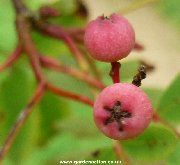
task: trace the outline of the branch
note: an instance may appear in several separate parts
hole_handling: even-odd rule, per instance
[[[141,44],[137,42],[136,42],[134,46],[133,50],[140,51],[144,50],[144,46]]]
[[[47,89],[52,92],[60,96],[66,97],[80,102],[84,103],[88,105],[93,106],[93,104],[94,104],[92,100],[91,100],[86,96],[77,94],[70,91],[65,90],[58,87],[52,84],[48,83],[47,85]]]
[[[44,66],[48,68],[54,69],[54,70],[69,74],[70,75],[83,81],[87,83],[93,87],[95,87],[101,89],[105,88],[105,85],[101,82],[90,75],[82,71],[67,65],[61,63],[55,59],[51,57],[45,56],[40,56],[40,60],[43,66]]]
[[[12,0],[12,1],[14,5],[15,10],[16,8],[16,13],[22,14],[22,15],[26,13],[28,12],[26,11],[28,11],[26,7],[22,2],[22,0]]]
[[[35,46],[30,35],[31,30],[30,27],[31,27],[29,22],[27,18],[20,15],[21,16],[17,16],[16,22],[17,28],[19,34],[19,38],[22,44],[23,44],[23,48],[24,50],[27,54],[29,58],[33,69],[36,76],[37,80],[42,81],[44,80],[44,78],[40,64],[39,57],[38,58],[39,54],[38,51]]]
[[[22,46],[21,44],[18,44],[14,51],[3,64],[0,65],[0,71],[4,70],[5,69],[11,65],[14,64],[12,63],[16,61],[14,60],[17,60],[20,56],[22,52],[23,51]]]
[[[122,160],[124,165],[130,165],[130,161],[128,156],[124,151],[122,147],[120,142],[118,141],[114,141],[114,151],[116,155],[116,157],[118,160]]]
[[[90,57],[84,47],[80,47],[81,52],[83,52],[84,56],[88,63],[90,69],[94,75],[98,80],[102,82],[102,80],[100,72],[97,67],[96,64],[95,60],[91,57]]]
[[[87,64],[86,60],[84,59],[83,55],[72,38],[71,37],[63,28],[62,26],[53,24],[50,24],[46,22],[44,22],[41,20],[34,20],[34,23],[38,30],[40,30],[40,32],[42,32],[47,35],[49,35],[55,38],[63,40],[67,45],[75,57],[75,59],[76,59],[78,63],[81,68],[81,69],[86,70],[87,70],[88,65]]]
[[[45,85],[44,83],[40,83],[34,94],[27,105],[20,113],[17,119],[17,120],[10,131],[3,145],[1,150],[0,151],[0,163],[1,163],[4,157],[5,157],[13,143],[15,139],[15,138],[23,125],[31,113],[33,109],[32,109],[40,100],[43,95],[45,89]]]

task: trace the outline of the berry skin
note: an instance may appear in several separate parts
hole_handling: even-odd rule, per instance
[[[130,52],[133,48],[135,43],[135,34],[133,28],[126,18],[125,20],[123,16],[113,13],[109,18],[102,16],[96,17],[98,18],[94,20],[89,23],[86,28],[85,33],[84,39],[85,45],[92,56],[94,58],[101,61],[108,62],[114,62],[126,57]]]
[[[98,128],[107,136],[113,139],[119,140],[123,140],[135,137],[144,131],[144,130],[149,124],[151,120],[152,116],[152,106],[150,101],[146,94],[145,94],[143,90],[132,84],[126,83],[116,83],[105,88],[99,95],[96,100],[94,104],[94,120]]]

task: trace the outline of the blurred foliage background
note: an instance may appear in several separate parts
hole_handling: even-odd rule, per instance
[[[44,165],[57,164],[61,160],[116,160],[112,145],[113,141],[102,135],[97,129],[94,124],[92,116],[92,108],[77,102],[59,97],[51,93],[47,92],[40,103],[35,107],[33,112],[16,139],[10,152],[4,161],[4,165]],[[21,110],[26,104],[32,93],[36,84],[32,71],[26,57],[24,55],[12,67],[0,73],[0,145],[2,145],[7,134]],[[132,140],[122,142],[122,146],[129,157],[131,164],[136,165],[142,164],[151,165],[161,164],[170,165],[175,165],[180,164],[180,142],[174,133],[168,128],[160,124],[152,123],[144,133],[138,137]],[[180,60],[179,56],[174,58],[172,52],[166,52],[169,57],[164,56],[161,60],[165,58],[170,59],[179,59],[175,63],[168,64],[175,67],[166,69],[151,85],[145,82],[144,89],[151,99],[155,110],[159,112],[162,117],[180,131],[180,77],[177,64]],[[15,26],[15,13],[10,0],[0,0],[0,61],[2,63],[12,51],[17,42],[17,36]],[[50,19],[49,21],[61,24],[65,26],[85,26],[87,19],[77,14],[78,4],[76,0],[59,0],[55,1],[41,0],[26,0],[26,4],[35,12],[41,5],[48,4],[56,7],[61,13],[60,17]],[[52,55],[66,64],[77,67],[67,47],[63,42],[43,35],[35,31],[33,31],[33,38],[39,48],[43,53]],[[171,1],[167,0],[157,1],[151,5],[151,10],[157,14],[162,20],[174,28],[175,33],[179,34],[180,22],[180,0],[175,0]],[[46,70],[44,70],[48,78],[57,85],[76,92],[87,95],[93,99],[94,93],[87,84],[64,74]],[[141,56],[136,56],[136,52],[133,59],[122,61],[121,76],[121,81],[130,81],[136,72],[140,62],[141,58],[147,60],[144,53],[138,52]],[[106,84],[112,84],[111,80],[108,75],[110,68],[109,64],[97,62],[96,63]],[[118,12],[126,5],[139,3],[140,1],[134,0],[122,1],[122,6],[115,5],[119,8]],[[88,10],[89,18],[93,17],[91,6],[92,2],[96,5],[97,1],[91,0],[91,4],[83,1]],[[148,76],[147,81],[151,81],[151,76],[159,69],[155,64],[155,70]],[[169,85],[161,85],[162,80],[161,77],[166,77]],[[178,44],[172,46],[178,53],[180,50]],[[167,70],[172,71],[173,79],[168,77]],[[161,40],[163,43],[167,36],[163,38],[161,34]],[[93,9],[103,13],[101,9]],[[136,14],[136,10],[129,14]],[[146,50],[146,43],[142,41]],[[113,0],[110,4],[118,2]],[[180,35],[176,37],[180,40]],[[130,16],[132,21],[133,23],[133,17]],[[158,43],[154,42],[152,45]],[[150,57],[154,55],[149,54]]]

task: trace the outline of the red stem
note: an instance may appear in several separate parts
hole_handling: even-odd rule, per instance
[[[70,49],[73,54],[75,57],[78,63],[81,68],[81,69],[86,70],[87,70],[87,63],[83,56],[83,55],[72,38],[63,28],[62,26],[53,24],[46,23],[42,21],[38,20],[40,21],[34,21],[34,23],[39,30],[45,34],[47,34],[55,38],[61,39],[64,40],[64,41]]]
[[[22,46],[21,44],[18,44],[14,51],[3,64],[0,65],[0,71],[4,70],[5,69],[14,63],[16,59],[17,60],[19,58],[22,52],[23,51]]]
[[[97,88],[101,89],[105,88],[105,85],[100,81],[96,79],[90,75],[85,72],[82,71],[67,65],[61,63],[55,59],[51,57],[45,56],[40,56],[40,60],[43,66],[59,71],[66,73],[70,75],[83,81],[88,83],[90,85]]]
[[[36,76],[37,80],[42,81],[44,81],[44,78],[40,64],[39,57],[38,59],[39,54],[38,51],[35,46],[30,35],[31,30],[30,27],[30,23],[29,23],[27,18],[22,16],[17,16],[16,23],[20,41],[22,42],[24,51],[26,52],[29,58],[33,69]]]
[[[121,64],[118,62],[111,62],[111,68],[112,66],[110,73],[108,74],[112,77],[113,83],[119,83],[120,81],[119,71],[120,69]]]
[[[62,89],[52,84],[48,83],[47,85],[47,89],[53,92],[54,93],[58,94],[57,95],[73,99],[74,100],[76,100],[84,103],[88,105],[93,106],[93,104],[94,104],[92,100],[91,100],[86,96],[81,95],[74,93],[73,92]]]
[[[144,50],[144,46],[139,43],[136,42],[134,46],[134,50],[139,51],[140,51]]]

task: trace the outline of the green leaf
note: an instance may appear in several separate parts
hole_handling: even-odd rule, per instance
[[[173,23],[176,25],[179,25],[180,27],[180,12],[179,14],[180,8],[180,1],[178,0],[168,1],[170,0],[162,0],[164,1],[159,1],[159,8],[157,8],[162,10],[160,11],[163,11],[166,16],[166,18],[167,18]]]
[[[1,142],[2,142],[9,132],[9,131],[16,120],[19,113],[26,105],[29,99],[30,95],[30,89],[32,89],[32,81],[28,78],[31,78],[24,68],[19,66],[16,66],[11,69],[9,74],[5,80],[0,88],[0,93],[1,93],[0,97],[1,107],[1,111],[3,114],[3,120],[0,124],[0,128]],[[39,131],[38,126],[39,116],[37,112],[36,112],[34,113],[33,113],[25,124],[16,138],[14,142],[10,152],[9,157],[12,161],[16,161],[17,163],[23,160],[28,154],[32,152],[32,149],[34,145],[36,145],[38,133]]]
[[[161,99],[160,100],[158,107],[158,110],[160,114],[160,116],[164,118],[168,121],[173,124],[177,124],[180,123],[180,91],[180,75],[178,75],[174,81],[171,84],[168,88],[164,93]]]
[[[116,156],[113,148],[111,145],[111,147],[107,147],[99,149],[96,150],[91,153],[90,152],[90,156],[84,159],[86,160],[97,161],[95,160],[110,161],[114,161],[116,160]],[[97,163],[95,164],[100,164],[98,163]]]
[[[1,0],[0,3],[0,26],[1,24],[0,33],[1,39],[0,46],[0,50],[1,50],[5,51],[10,52],[15,46],[17,39],[15,27],[15,22],[14,24],[15,19],[15,15],[14,10],[12,4],[10,0]]]
[[[68,109],[67,104],[65,101],[65,100],[59,98],[59,96],[53,94],[48,92],[46,92],[41,101],[40,104],[39,109],[40,107],[41,121],[41,135],[40,140],[41,138],[41,144],[51,137],[57,132],[56,123],[60,120],[67,116],[68,112]]]
[[[25,3],[28,7],[29,8],[32,10],[37,10],[43,5],[47,5],[47,0],[34,0],[28,1],[30,0],[25,0]]]
[[[157,107],[160,99],[162,95],[163,91],[161,89],[153,88],[143,88],[146,93],[149,97],[152,102],[153,106],[155,109],[155,111]]]
[[[131,61],[123,62],[121,67],[120,74],[121,78],[123,81],[128,80],[130,80],[130,83],[133,79],[133,78],[137,72],[138,70],[138,68],[140,64],[138,60],[135,60]]]
[[[135,60],[131,61],[121,62],[120,75],[120,79],[123,83],[123,81],[128,81],[129,79],[130,83],[132,81],[134,76],[137,72],[139,65],[139,61]],[[97,65],[100,71],[103,76],[103,81],[107,83],[105,84],[112,84],[112,81],[110,75],[109,77],[109,73],[111,69],[111,65],[108,63],[96,62]]]
[[[74,92],[84,95],[89,96],[91,98],[93,98],[93,94],[91,88],[87,85],[88,84],[80,80],[66,74],[58,72],[59,73],[55,72],[49,71],[47,74],[49,80],[53,81],[52,82],[58,86],[62,87],[64,89]]]
[[[153,124],[148,128],[147,128],[143,134],[136,138],[132,140],[123,141],[122,143],[125,150],[132,158],[139,160],[146,160],[148,161],[161,160],[168,157],[175,149],[177,142],[176,136],[168,129],[165,127],[161,125],[157,124]]]
[[[180,156],[180,142],[178,142],[178,143],[175,150],[169,157],[167,160],[167,165],[176,165],[180,164],[180,159],[179,154]]]
[[[76,0],[68,0],[68,2],[67,4],[67,0],[62,0],[58,1],[51,5],[53,6],[57,9],[59,10],[62,15],[69,15],[74,13],[77,9],[77,4]]]
[[[77,136],[82,137],[96,136],[101,134],[100,132],[95,125],[93,118],[93,109],[87,105],[80,103],[81,102],[71,101],[69,99],[68,103],[70,115],[65,119],[60,121],[58,125],[59,130],[63,130],[67,132],[70,132]]]
[[[80,160],[85,157],[86,157],[91,153],[97,149],[107,147],[111,145],[111,140],[108,139],[103,136],[101,137],[97,137],[83,138],[74,136],[71,134],[64,134],[66,133],[59,135],[52,139],[51,138],[48,145],[42,148],[37,150],[28,158],[26,162],[23,163],[23,165],[30,165],[36,162],[36,164],[44,164],[48,162],[48,164],[52,164],[52,161],[57,160],[54,162],[58,163],[61,160]]]
[[[29,91],[30,86],[28,78],[26,72],[22,69],[24,68],[17,67],[13,67],[13,69],[11,69],[9,74],[5,80],[4,81],[0,89],[1,91],[1,99],[0,99],[3,111],[6,113],[6,121],[5,121],[3,130],[6,132],[9,130],[16,117],[18,113],[26,104],[30,94]]]
[[[63,55],[68,56],[72,55],[71,54],[67,46],[60,40],[52,38],[53,37],[43,35],[38,32],[34,31],[33,30],[32,36],[34,40],[35,41],[38,48],[42,53],[43,54],[45,54],[58,57]]]

